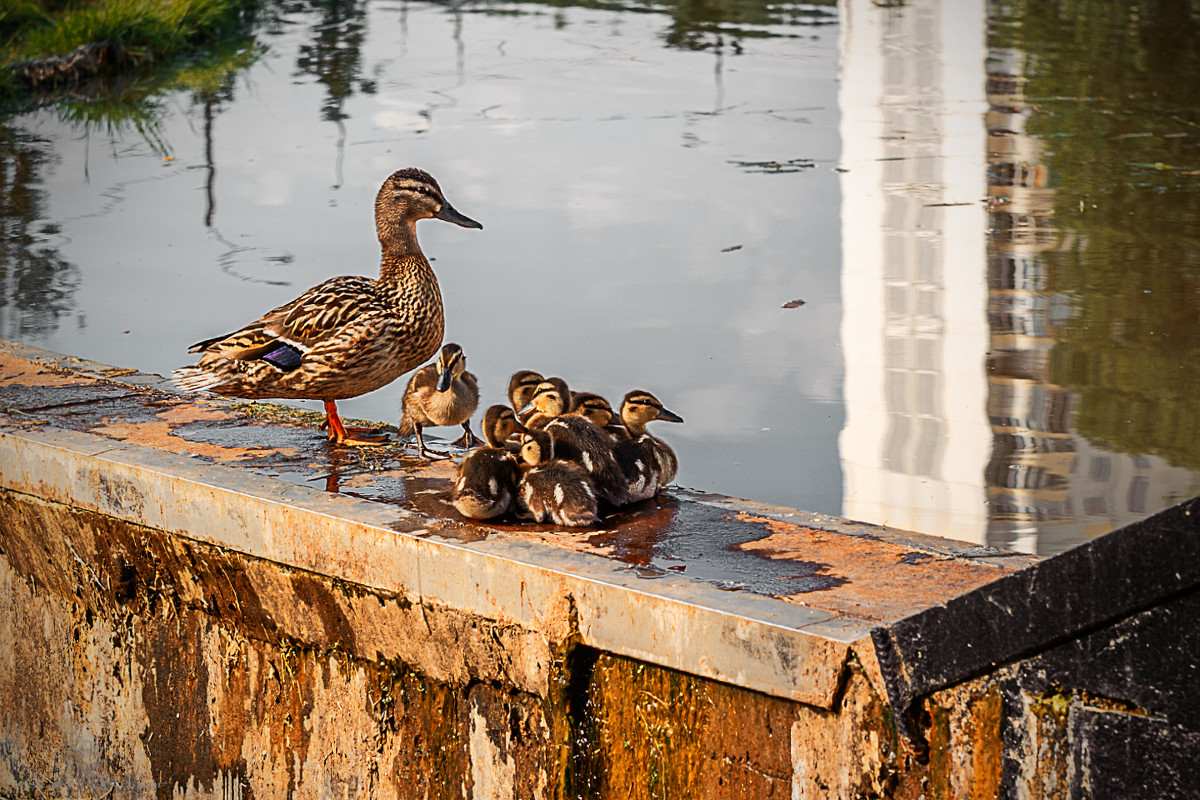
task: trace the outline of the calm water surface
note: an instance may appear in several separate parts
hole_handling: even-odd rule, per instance
[[[1200,81],[1163,83],[1163,75],[1198,75],[1186,38],[1196,15],[1128,24],[1128,9],[1054,20],[1043,6],[912,2],[903,7],[750,4],[705,9],[665,6],[585,8],[503,4],[380,3],[298,3],[279,9],[239,54],[109,114],[91,104],[39,109],[4,121],[6,205],[0,335],[68,353],[164,374],[186,362],[189,343],[229,330],[333,274],[376,272],[378,253],[370,211],[379,182],[395,168],[416,164],[435,174],[454,206],[485,224],[481,233],[427,221],[418,230],[446,297],[447,339],[461,343],[489,403],[500,401],[509,373],[532,367],[617,401],[629,388],[648,388],[688,421],[661,431],[679,450],[683,485],[1007,547],[1052,553],[1200,492],[1200,393],[1194,364],[1200,344],[1200,248],[1196,239]],[[347,415],[395,421],[402,383],[342,404]],[[1064,42],[1110,44],[1094,70]]]

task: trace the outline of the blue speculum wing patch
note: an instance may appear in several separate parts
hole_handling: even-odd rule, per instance
[[[277,348],[265,354],[261,359],[284,372],[292,371],[301,365],[303,354],[298,348],[281,342]]]

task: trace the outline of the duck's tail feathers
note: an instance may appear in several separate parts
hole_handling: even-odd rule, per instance
[[[176,385],[184,392],[213,391],[230,382],[228,376],[195,367],[183,367],[173,371],[172,377]]]

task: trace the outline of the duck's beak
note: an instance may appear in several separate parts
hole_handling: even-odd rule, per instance
[[[680,423],[684,422],[683,418],[671,411],[665,408],[660,409],[656,418],[658,420],[670,422]]]
[[[447,202],[443,202],[440,209],[435,215],[436,218],[468,228],[483,229],[482,224],[463,215]]]
[[[446,366],[439,374],[438,380],[436,384],[436,390],[439,392],[445,392],[450,388],[453,377],[452,367]]]

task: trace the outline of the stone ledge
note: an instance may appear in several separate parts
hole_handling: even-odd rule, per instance
[[[180,396],[167,390],[163,379],[6,343],[0,344],[0,399],[7,411],[0,419],[0,486],[11,491],[120,519],[299,569],[539,633],[554,643],[573,637],[590,647],[823,708],[831,708],[852,650],[881,687],[870,634],[1034,562],[1033,558],[709,494],[683,492],[606,520],[604,529],[579,533],[518,524],[476,525],[457,517],[443,498],[452,476],[447,465],[398,465],[380,470],[347,470],[343,457],[313,429],[293,424],[262,424],[223,400]],[[324,478],[327,491],[314,488],[311,481]]]

